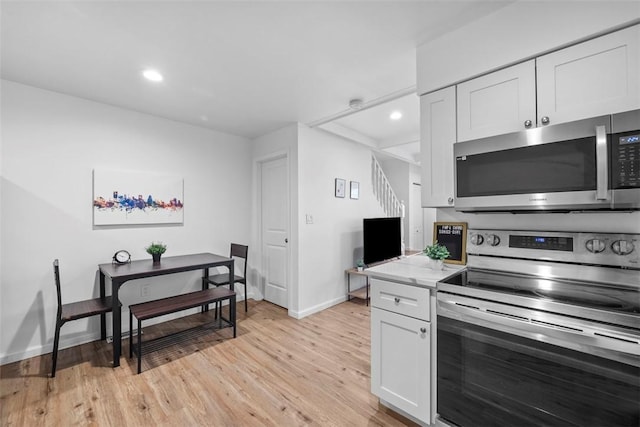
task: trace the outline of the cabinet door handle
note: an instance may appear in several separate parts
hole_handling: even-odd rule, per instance
[[[541,123],[544,125],[546,125],[550,123],[550,120],[548,116],[543,116],[541,119]]]
[[[421,327],[423,328],[420,328],[420,332],[424,334],[428,331],[427,330],[425,327]]]
[[[526,120],[524,123],[524,127],[527,128],[531,128],[532,124],[532,121],[530,120]]]
[[[394,299],[395,303],[399,303],[400,302],[400,298],[396,297]]]

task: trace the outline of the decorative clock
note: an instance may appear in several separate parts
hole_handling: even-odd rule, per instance
[[[113,263],[121,265],[122,264],[126,264],[131,262],[131,256],[129,252],[125,250],[118,250],[113,256]]]

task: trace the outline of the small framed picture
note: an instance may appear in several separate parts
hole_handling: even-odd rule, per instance
[[[351,181],[350,184],[350,198],[353,199],[359,199],[359,182],[353,181]]]
[[[346,182],[344,179],[336,178],[335,181],[335,197],[344,198],[345,196],[345,190]]]

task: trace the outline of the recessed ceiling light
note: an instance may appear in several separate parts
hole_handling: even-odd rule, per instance
[[[402,118],[402,113],[398,111],[395,111],[390,114],[390,119],[393,120],[400,120],[398,119]]]
[[[150,69],[148,69],[143,71],[143,76],[147,79],[154,82],[159,82],[163,80],[163,76],[156,70]]]

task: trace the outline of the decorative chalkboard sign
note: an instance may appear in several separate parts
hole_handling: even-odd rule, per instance
[[[435,222],[434,225],[433,240],[447,247],[450,253],[450,257],[444,260],[445,263],[466,265],[466,245],[467,223],[449,222]]]

